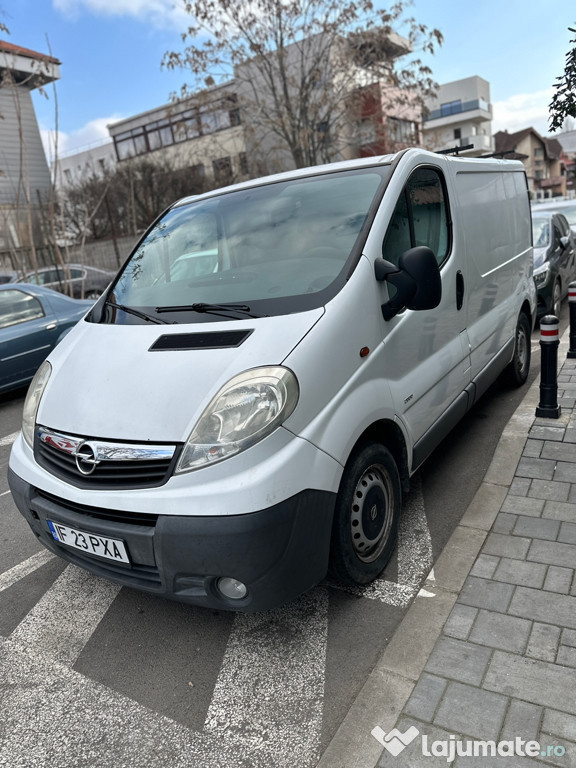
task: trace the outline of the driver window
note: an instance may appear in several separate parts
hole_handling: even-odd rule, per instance
[[[443,185],[439,172],[431,168],[419,168],[414,171],[398,201],[383,242],[382,252],[383,258],[397,266],[401,253],[410,248],[423,245],[429,247],[434,253],[440,265],[448,256],[450,242],[447,215],[447,208]]]

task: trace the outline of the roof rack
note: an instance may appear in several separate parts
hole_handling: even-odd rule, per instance
[[[491,154],[483,155],[482,154],[481,159],[488,158],[499,158],[504,159],[504,155],[516,154],[516,151],[513,149],[509,150],[506,150],[498,152],[495,152]]]
[[[445,154],[443,155],[452,154],[458,156],[461,151],[472,149],[475,148],[473,144],[462,146],[457,146],[447,149],[439,150],[435,153],[440,154]]]

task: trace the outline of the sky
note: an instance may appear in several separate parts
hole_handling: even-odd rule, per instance
[[[59,133],[59,149],[62,154],[84,149],[107,138],[107,124],[168,103],[171,95],[186,83],[186,71],[169,71],[161,66],[165,51],[182,49],[181,35],[189,19],[182,9],[183,0],[0,0],[0,19],[11,33],[1,37],[17,45],[52,55],[61,61],[61,77],[55,88],[48,86],[44,95],[34,92],[34,106],[46,145],[52,145],[56,129]],[[576,5],[574,0],[486,0],[464,3],[460,0],[414,0],[408,12],[419,22],[439,29],[445,38],[442,48],[426,59],[438,84],[476,75],[490,82],[493,111],[492,131],[505,130],[512,132],[532,126],[543,135],[548,135],[548,109],[554,81],[563,72],[572,34],[567,27],[576,26]],[[378,7],[385,5],[384,0],[374,0]]]

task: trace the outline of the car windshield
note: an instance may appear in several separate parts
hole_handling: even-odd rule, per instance
[[[532,221],[533,237],[534,248],[547,247],[550,242],[550,219],[542,217],[540,218],[534,216]]]
[[[375,166],[347,172],[334,172],[231,191],[176,206],[157,222],[139,245],[117,280],[109,297],[116,304],[154,311],[203,305],[242,305],[258,314],[282,314],[322,305],[328,297],[327,289],[347,277],[346,265],[379,190],[390,173],[389,166]]]

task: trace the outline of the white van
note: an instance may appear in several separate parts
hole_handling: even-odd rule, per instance
[[[14,499],[41,543],[65,559],[118,583],[179,600],[215,608],[254,611],[279,605],[318,583],[327,573],[347,584],[366,584],[378,576],[393,552],[402,498],[412,474],[494,380],[503,372],[518,386],[527,379],[535,309],[529,200],[523,165],[512,161],[455,158],[411,148],[395,155],[298,170],[178,201],[151,226],[108,290],[41,367],[25,400],[22,433],[11,450],[9,480]]]

